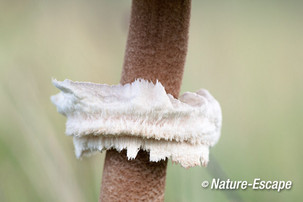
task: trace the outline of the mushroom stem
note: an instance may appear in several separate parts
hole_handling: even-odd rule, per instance
[[[190,15],[190,8],[191,0],[133,0],[132,5],[131,17],[122,75],[121,84],[131,83],[138,78],[142,78],[153,82],[160,81],[165,88],[167,93],[171,94],[177,98],[180,90],[187,49],[188,35]],[[143,151],[139,151],[135,160],[128,160],[125,151],[119,152],[115,150],[109,150],[106,155],[99,201],[116,201],[118,198],[122,201],[126,200],[137,201],[147,200],[164,201],[165,180],[167,164],[167,159],[159,162],[150,162],[148,152]]]

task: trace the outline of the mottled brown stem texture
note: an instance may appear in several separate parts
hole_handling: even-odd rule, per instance
[[[167,93],[171,94],[177,98],[180,90],[187,49],[188,35],[190,15],[190,0],[133,0],[132,5],[131,17],[124,64],[122,73],[121,84],[132,83],[135,79],[142,78],[153,82],[160,81],[165,88]],[[135,160],[128,160],[125,151],[119,152],[115,150],[109,150],[106,154],[99,202],[100,201],[164,201],[165,180],[167,164],[167,160],[156,162],[150,162],[148,152],[140,150]]]

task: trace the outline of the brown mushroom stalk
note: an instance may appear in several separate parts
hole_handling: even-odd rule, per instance
[[[131,83],[138,78],[142,78],[153,82],[160,81],[165,88],[166,92],[177,98],[180,90],[187,49],[191,0],[133,0],[132,4],[131,17],[122,75],[121,84]],[[167,160],[163,160],[158,162],[150,162],[148,152],[140,150],[137,156],[134,160],[128,160],[125,151],[119,152],[113,149],[107,151],[104,166],[100,196],[100,201],[131,201],[141,201],[145,200],[154,201],[164,201],[164,196]]]

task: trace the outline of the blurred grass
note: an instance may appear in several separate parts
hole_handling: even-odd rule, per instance
[[[64,135],[65,118],[58,114],[48,98],[57,91],[51,84],[51,78],[76,80],[115,84],[119,82],[127,34],[127,25],[131,1],[44,1],[16,0],[14,1],[0,1],[0,114],[0,201],[96,201],[99,192],[104,154],[78,161],[74,156],[72,140]],[[193,91],[202,87],[208,89],[221,102],[224,118],[221,141],[210,151],[228,177],[234,180],[251,180],[258,177],[264,180],[293,180],[293,190],[280,192],[244,190],[232,191],[245,201],[300,201],[300,191],[303,187],[302,172],[303,168],[301,147],[303,127],[300,122],[303,118],[303,65],[303,26],[302,1],[222,1],[193,1],[189,48],[183,83],[182,91]],[[166,191],[166,201],[225,201],[232,200],[228,192],[202,189],[200,185],[203,180],[211,180],[215,173],[208,171],[213,167],[212,160],[209,168],[194,168],[186,170],[177,165],[169,164]]]

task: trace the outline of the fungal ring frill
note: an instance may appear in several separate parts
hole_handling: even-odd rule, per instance
[[[160,82],[152,83],[142,79],[138,79],[132,83],[121,85],[116,85],[98,84],[87,82],[75,82],[68,80],[61,81],[53,80],[53,83],[61,92],[51,97],[52,102],[56,105],[58,112],[67,117],[66,128],[66,135],[73,136],[73,140],[76,156],[79,158],[85,155],[89,155],[96,152],[111,149],[115,149],[119,151],[126,149],[128,159],[134,159],[140,149],[150,152],[150,161],[156,162],[168,158],[186,168],[200,165],[207,166],[209,155],[209,148],[218,142],[220,135],[222,120],[222,115],[220,106],[216,99],[206,90],[200,90],[194,93],[190,92],[186,92],[177,99],[167,93]]]

